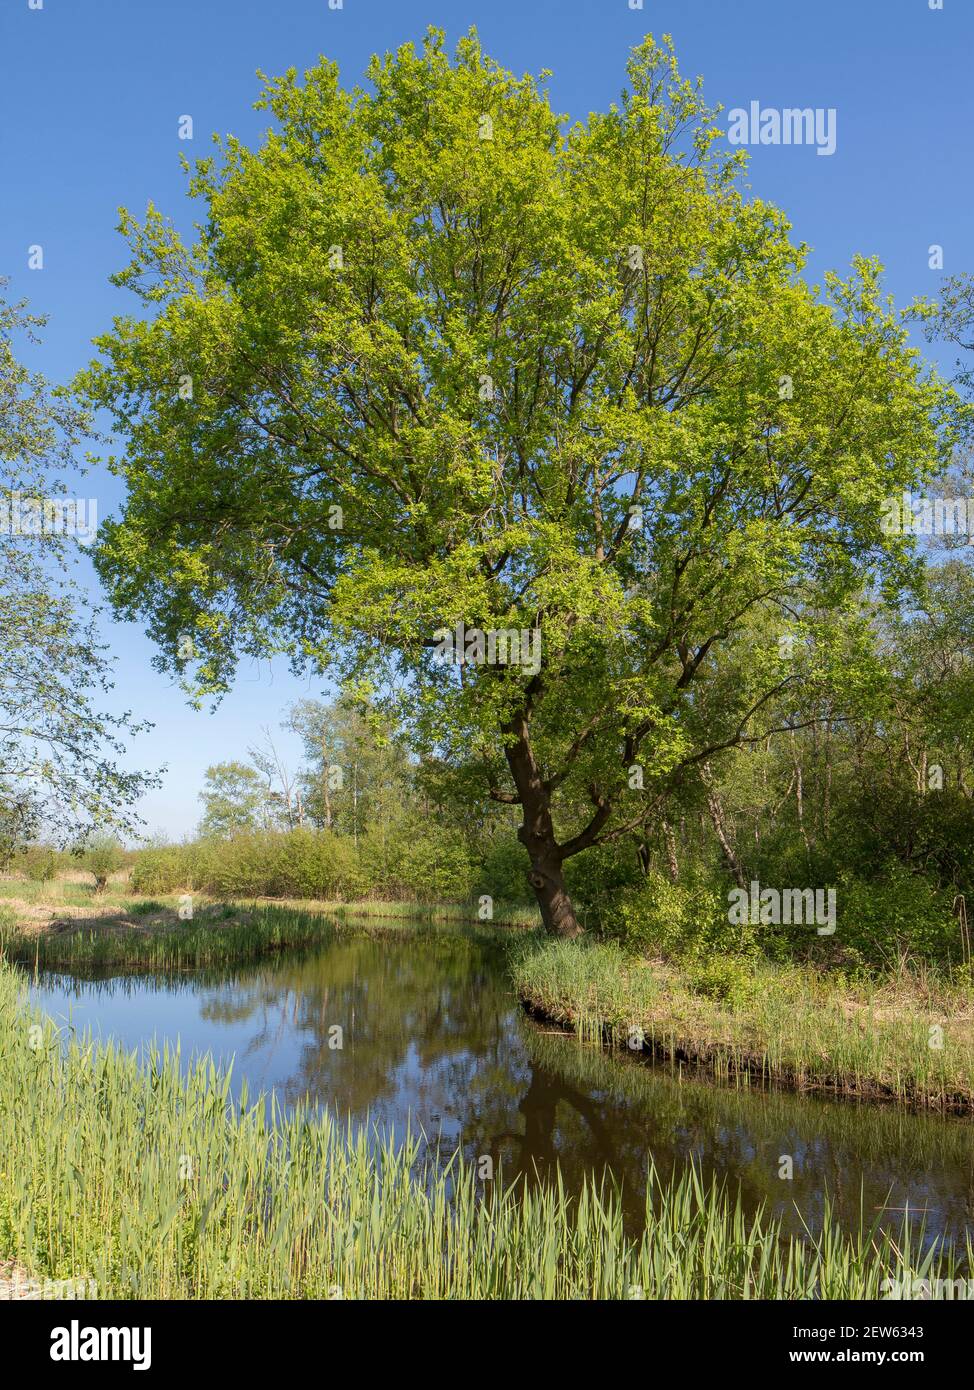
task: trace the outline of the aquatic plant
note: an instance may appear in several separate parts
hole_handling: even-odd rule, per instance
[[[343,1127],[328,1114],[231,1097],[229,1074],[204,1057],[183,1069],[178,1050],[150,1051],[143,1057],[63,1031],[30,1010],[21,980],[8,966],[0,966],[0,1250],[35,1278],[94,1279],[100,1297],[149,1299],[250,1298],[439,1299],[876,1298],[886,1282],[951,1276],[958,1267],[954,1252],[924,1242],[907,1224],[895,1238],[872,1226],[844,1233],[827,1210],[820,1235],[785,1239],[777,1221],[760,1212],[748,1218],[737,1195],[690,1170],[667,1182],[651,1170],[644,1230],[634,1236],[625,1229],[618,1191],[605,1182],[591,1182],[573,1199],[559,1180],[530,1190],[481,1180],[477,1167],[456,1154],[443,1171],[417,1182],[418,1141]]]

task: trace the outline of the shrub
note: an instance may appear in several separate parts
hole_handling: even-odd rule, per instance
[[[650,873],[638,888],[625,890],[614,897],[601,918],[601,934],[617,941],[627,950],[634,952],[656,951],[664,957],[705,960],[715,954],[753,954],[755,947],[753,927],[732,925],[728,920],[725,897],[709,883],[690,880],[674,883],[661,873]]]
[[[567,889],[576,905],[597,907],[608,899],[626,889],[638,891],[646,881],[639,864],[634,846],[629,844],[620,845],[613,842],[594,846],[581,855],[572,857],[565,861],[564,868]]]
[[[692,990],[699,994],[728,1003],[733,1007],[740,1007],[754,997],[759,985],[753,971],[753,960],[741,955],[715,955],[704,959],[692,960],[688,972],[688,981]]]
[[[296,897],[343,899],[361,893],[366,886],[352,839],[329,832],[300,828],[287,832],[252,832],[225,839],[207,838],[189,844],[141,851],[132,872],[131,885],[134,892],[153,894],[195,890],[219,897]]]
[[[399,825],[390,832],[374,828],[359,839],[358,848],[350,835],[307,828],[246,833],[229,838],[205,838],[185,845],[139,850],[130,880],[132,892],[151,895],[193,890],[219,897],[291,897],[346,901],[373,892],[386,898],[411,898],[421,901],[473,901],[478,892],[488,891],[465,839],[453,829],[427,820]]]
[[[29,880],[39,883],[48,883],[56,877],[58,862],[56,853],[50,848],[42,846],[30,847],[26,854],[23,865],[24,872]]]
[[[527,852],[513,834],[499,835],[491,841],[485,852],[482,871],[477,875],[478,893],[486,893],[496,900],[514,903],[534,903],[535,899],[527,877],[531,862]]]
[[[961,945],[958,924],[951,911],[951,895],[938,890],[929,880],[911,872],[904,865],[894,862],[887,867],[882,879],[867,881],[848,874],[841,876],[836,888],[836,940],[869,965],[889,965],[905,954],[943,963],[961,960]]]
[[[420,901],[473,901],[478,877],[472,856],[463,836],[453,828],[426,820],[400,825],[389,835],[369,834],[362,843],[362,862],[367,882],[382,896],[414,898]]]
[[[82,862],[87,871],[91,873],[95,880],[95,892],[100,894],[104,891],[110,876],[120,868],[123,862],[123,851],[121,845],[111,835],[95,835],[87,841],[82,854]]]
[[[408,847],[404,862],[404,881],[408,889],[423,901],[473,900],[477,875],[470,851],[462,836],[449,827],[428,822],[421,836],[414,838]]]
[[[347,837],[330,832],[299,828],[283,834],[268,834],[252,837],[260,843],[255,848],[255,863],[265,866],[264,892],[269,896],[342,899],[354,896],[362,889],[363,883],[354,841]]]
[[[163,894],[195,888],[193,846],[170,846],[138,851],[130,879],[130,886],[133,892],[140,894]]]

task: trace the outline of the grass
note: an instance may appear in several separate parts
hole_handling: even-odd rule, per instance
[[[47,903],[51,906],[67,906],[71,908],[88,908],[98,902],[114,902],[130,897],[124,874],[116,874],[109,881],[102,895],[94,893],[94,877],[80,871],[72,874],[61,874],[44,883],[29,877],[9,876],[0,878],[0,902],[13,898],[20,902],[33,903]]]
[[[658,1057],[710,1069],[720,1080],[743,1077],[840,1095],[895,1100],[921,1108],[967,1114],[974,1112],[974,1014],[970,994],[908,971],[879,983],[851,985],[806,968],[755,964],[742,996],[733,1003],[699,993],[679,967],[627,956],[613,944],[549,942],[534,934],[513,944],[511,967],[518,996],[530,1009],[587,1037],[627,1048],[632,1043]]]
[[[875,1298],[889,1279],[952,1278],[959,1267],[953,1253],[932,1247],[922,1258],[907,1225],[896,1239],[869,1227],[845,1235],[827,1212],[821,1236],[786,1240],[775,1221],[762,1215],[747,1219],[737,1196],[690,1171],[671,1183],[650,1178],[644,1233],[626,1235],[617,1193],[590,1184],[574,1202],[557,1183],[529,1192],[482,1184],[457,1154],[448,1171],[419,1184],[413,1174],[417,1143],[370,1140],[302,1107],[289,1112],[230,1096],[229,1077],[204,1059],[182,1075],[178,1054],[153,1052],[144,1059],[60,1031],[29,1010],[22,984],[9,967],[0,968],[0,1254],[35,1279],[94,1279],[103,1298],[589,1299],[676,1298]]]
[[[472,914],[469,903],[447,903],[427,904],[410,901],[368,899],[351,902],[307,903],[302,900],[288,900],[289,904],[298,907],[308,906],[332,912],[339,916],[360,919],[394,919],[427,920],[439,923],[454,922],[482,926],[488,929],[492,926],[526,928],[537,927],[539,919],[538,910],[530,907],[505,904],[496,905],[489,921]]]
[[[0,957],[41,969],[87,970],[107,966],[164,972],[206,968],[248,961],[277,951],[309,949],[334,937],[336,925],[325,916],[270,908],[252,910],[222,906],[204,910],[189,921],[181,921],[175,911],[163,909],[163,920],[139,925],[111,916],[94,925],[78,925],[62,932],[30,932],[0,923]],[[143,922],[148,914],[139,912],[137,904],[128,912]]]
[[[114,875],[103,894],[95,895],[93,878],[80,872],[69,876],[63,874],[45,884],[13,876],[0,877],[0,905],[7,899],[31,906],[45,906],[54,911],[58,908],[129,908],[141,902],[172,904],[178,902],[179,893],[163,893],[151,897],[131,892],[126,873]],[[471,923],[481,921],[469,902],[450,903],[446,902],[426,903],[408,899],[365,898],[352,901],[296,898],[272,899],[258,897],[234,899],[367,918],[409,918]],[[535,907],[495,902],[491,921],[498,925],[535,927],[540,915]],[[216,901],[210,895],[193,890],[194,902],[206,904]]]
[[[179,917],[180,894],[145,896],[130,893],[123,874],[97,896],[92,885],[61,878],[45,885],[18,879],[0,880],[0,956],[38,968],[82,970],[103,967],[170,971],[196,969],[249,961],[274,951],[307,949],[347,930],[374,936],[415,932],[418,924],[431,929],[450,924],[493,935],[495,928],[534,927],[538,916],[527,909],[501,906],[489,922],[477,919],[466,904],[434,904],[370,900],[348,903],[313,900],[267,900],[217,902],[198,892],[192,895],[194,915],[188,922]]]
[[[231,904],[211,904],[198,908],[192,920],[181,921],[175,906],[153,900],[129,900],[98,917],[61,924],[63,930],[26,930],[0,912],[0,958],[41,970],[96,970],[102,968],[167,973],[242,964],[276,952],[309,950],[345,934],[391,937],[435,932],[444,925],[495,940],[497,923],[470,924],[432,913],[420,918],[358,916],[356,912],[340,913],[320,903],[316,907]]]

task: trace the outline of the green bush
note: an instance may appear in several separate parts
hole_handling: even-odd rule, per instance
[[[27,850],[23,863],[23,870],[27,878],[32,881],[43,884],[51,881],[55,878],[58,866],[58,859],[54,850],[43,846],[34,846]]]
[[[171,879],[162,872],[162,866],[159,861],[162,851],[154,850],[140,851],[130,876],[129,885],[132,892],[139,894],[164,893],[172,891]]]
[[[100,893],[104,891],[110,876],[122,866],[124,856],[122,848],[118,841],[110,835],[94,835],[86,842],[82,855],[82,862],[86,870],[91,873],[95,880],[95,892]]]
[[[704,959],[693,959],[690,964],[687,977],[692,990],[704,996],[728,1003],[734,1007],[744,1006],[756,994],[758,984],[753,972],[753,961],[750,956],[734,955],[714,955]]]
[[[470,902],[474,899],[478,878],[477,869],[464,837],[456,829],[428,820],[400,824],[390,834],[370,833],[362,841],[361,855],[365,878],[370,890],[378,895],[393,898],[414,898],[422,902]]]
[[[255,832],[224,839],[203,839],[190,844],[140,851],[130,880],[133,892],[148,894],[196,891],[219,897],[300,897],[326,899],[346,899],[360,894],[367,888],[353,840],[330,832],[299,828],[289,832]]]
[[[327,899],[347,899],[357,895],[365,888],[354,840],[329,832],[299,828],[283,834],[270,834],[243,838],[257,841],[254,863],[263,867],[264,893],[269,896]],[[251,862],[244,844],[239,849],[241,867]],[[238,872],[252,871],[242,867]]]
[[[638,888],[625,890],[614,897],[601,916],[601,934],[620,943],[627,951],[643,953],[652,951],[669,958],[706,960],[716,954],[745,955],[755,953],[754,928],[730,924],[728,919],[726,897],[710,883],[691,880],[675,883],[659,872],[650,873]]]
[[[569,858],[564,865],[566,886],[576,906],[593,906],[598,913],[607,900],[627,889],[637,891],[643,886],[645,879],[632,844],[611,842],[594,846],[580,855]]]
[[[488,893],[494,900],[519,904],[534,903],[535,897],[527,878],[530,862],[527,852],[512,833],[495,837],[486,848],[483,860],[483,867],[478,876],[478,893]]]
[[[134,893],[153,895],[193,889],[196,885],[194,881],[194,857],[190,846],[173,846],[139,851],[130,878],[130,888]]]
[[[901,864],[894,862],[888,866],[881,879],[867,881],[847,874],[840,877],[836,890],[836,925],[835,942],[869,965],[889,965],[905,954],[929,961],[959,963],[961,959],[960,928],[951,911],[952,895],[938,890],[929,880],[911,872]]]

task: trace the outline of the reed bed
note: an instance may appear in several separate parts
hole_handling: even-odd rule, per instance
[[[638,1046],[657,1057],[708,1069],[722,1082],[735,1078],[867,1099],[890,1099],[919,1108],[962,1114],[974,1114],[974,1035],[970,999],[933,999],[904,985],[898,997],[864,985],[856,990],[797,967],[755,966],[752,991],[739,1005],[708,998],[692,990],[676,968],[629,957],[613,945],[542,940],[536,935],[512,944],[510,965],[518,995],[531,1010],[590,1039],[618,1047]]]
[[[283,950],[298,951],[314,947],[334,938],[337,921],[324,915],[270,908],[239,912],[229,907],[225,915],[219,912],[185,922],[177,920],[164,926],[115,926],[110,923],[89,927],[81,926],[60,932],[32,933],[0,926],[0,958],[41,969],[91,970],[101,967],[166,972],[241,963]]]
[[[276,951],[308,949],[349,931],[374,936],[415,934],[449,925],[487,937],[498,934],[496,929],[521,929],[533,924],[521,909],[502,910],[491,921],[481,921],[462,905],[426,905],[385,902],[331,903],[309,900],[215,903],[197,899],[197,915],[187,922],[177,918],[178,899],[126,898],[109,901],[105,896],[100,917],[62,921],[57,930],[24,926],[0,903],[0,958],[42,969],[92,970],[100,967],[167,972],[247,962]]]
[[[74,971],[86,973],[102,969],[170,975],[177,972],[214,969],[250,962],[281,951],[297,956],[348,935],[396,939],[427,939],[446,930],[488,942],[498,940],[495,924],[445,921],[429,916],[416,919],[347,916],[330,911],[256,906],[228,910],[231,916],[162,926],[77,928],[61,933],[26,933],[0,923],[0,958],[40,971]]]
[[[955,1253],[932,1246],[923,1257],[906,1224],[896,1240],[872,1227],[849,1236],[826,1214],[821,1235],[784,1239],[777,1223],[760,1213],[749,1219],[728,1189],[704,1183],[694,1170],[666,1184],[653,1174],[647,1192],[646,1229],[634,1237],[625,1231],[618,1191],[592,1183],[573,1201],[558,1182],[532,1191],[479,1182],[475,1167],[456,1154],[446,1169],[417,1182],[418,1142],[343,1128],[330,1115],[231,1098],[229,1075],[204,1058],[186,1069],[173,1049],[139,1056],[62,1031],[30,1010],[22,982],[9,967],[0,966],[0,1258],[16,1261],[33,1278],[94,1280],[100,1297],[140,1299],[260,1298],[393,1299],[875,1298],[890,1288],[885,1282],[953,1276]]]

